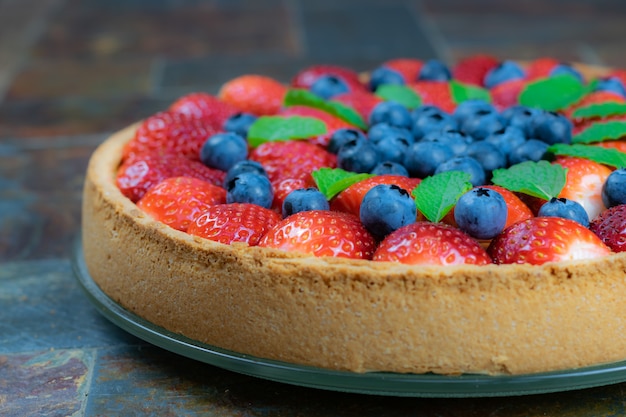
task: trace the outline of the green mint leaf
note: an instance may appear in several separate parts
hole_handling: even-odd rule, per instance
[[[600,142],[608,140],[617,140],[626,136],[626,121],[609,121],[607,122],[599,122],[593,124],[581,132],[573,136],[572,141],[574,143],[581,143],[586,144],[596,142]]]
[[[296,139],[305,139],[325,134],[327,130],[325,123],[318,119],[310,117],[294,116],[287,117],[279,116],[261,116],[250,127],[248,133],[248,142],[252,147],[256,147],[265,142],[278,141],[284,141]]]
[[[465,101],[473,99],[478,99],[483,100],[487,102],[491,102],[491,96],[488,90],[475,86],[461,83],[457,81],[453,80],[450,83],[450,87],[451,93],[453,100],[457,105]]]
[[[599,103],[590,105],[576,109],[571,116],[574,118],[586,119],[593,118],[602,118],[611,116],[624,115],[626,114],[626,103],[610,102],[603,103]]]
[[[472,188],[472,184],[469,182],[470,174],[459,171],[447,171],[423,179],[417,187],[411,192],[415,199],[417,208],[426,218],[432,222],[439,222],[454,207],[460,196]]]
[[[520,104],[530,107],[540,108],[549,111],[557,111],[565,108],[581,99],[588,91],[589,87],[584,85],[577,79],[570,75],[560,75],[547,78],[543,78],[528,84],[522,91],[519,98]]]
[[[311,107],[319,109],[339,118],[363,130],[367,129],[368,125],[358,112],[351,108],[339,102],[327,101],[307,90],[301,89],[291,89],[286,93],[283,103],[286,107],[299,105]]]
[[[421,98],[414,90],[409,87],[402,85],[383,84],[376,89],[375,95],[387,101],[394,101],[410,109],[418,107],[422,104]]]
[[[604,148],[598,146],[577,144],[573,145],[560,144],[556,144],[549,147],[547,151],[557,155],[563,155],[588,159],[598,163],[618,168],[626,167],[626,154],[616,149]]]
[[[321,168],[311,173],[311,174],[318,188],[326,197],[329,200],[351,185],[373,176],[372,174],[351,172],[338,168],[333,169],[329,168]]]
[[[547,162],[542,160],[537,162],[533,161],[528,161],[512,166],[507,169],[497,169],[493,171],[492,182],[514,192],[519,192],[547,200],[553,197],[557,197],[565,185],[567,169],[560,165]]]

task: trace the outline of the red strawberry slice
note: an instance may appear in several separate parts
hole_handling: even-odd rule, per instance
[[[621,252],[626,251],[626,205],[619,205],[610,208],[602,213],[590,223],[590,230],[596,234],[605,244],[615,252]]]
[[[396,71],[402,75],[406,84],[412,83],[417,81],[420,71],[424,64],[422,60],[411,58],[399,58],[386,61],[381,65]]]
[[[343,128],[354,128],[354,126],[347,122],[322,110],[316,108],[305,106],[291,106],[283,109],[278,113],[285,116],[297,116],[314,117],[326,123],[327,133],[314,138],[308,139],[311,143],[325,147],[327,146],[333,133],[338,129]]]
[[[454,112],[456,105],[451,94],[449,82],[429,81],[419,81],[408,85],[422,98],[422,104],[434,105],[446,112],[450,113]]]
[[[276,224],[280,221],[280,217],[276,212],[257,205],[245,203],[233,203],[210,206],[192,222],[188,229],[189,234],[225,244],[236,242],[246,243],[251,246],[257,245],[260,239]]]
[[[193,220],[210,206],[217,204],[222,204],[226,202],[226,189],[199,179],[190,177],[171,177],[150,188],[137,203],[138,207],[155,219],[177,230],[186,231]]]
[[[526,79],[530,81],[536,80],[536,79],[548,77],[550,73],[554,68],[560,64],[560,61],[553,58],[546,57],[540,58],[531,61],[525,69],[526,73]]]
[[[184,113],[194,118],[202,119],[211,125],[217,131],[221,130],[224,123],[229,117],[239,112],[237,108],[228,103],[223,102],[216,97],[206,93],[198,92],[191,93],[181,97],[170,106],[169,110],[176,113]]]
[[[484,79],[487,72],[499,64],[499,60],[490,55],[482,54],[477,54],[460,60],[453,69],[453,77],[460,82],[475,85],[480,87],[484,86]]]
[[[218,186],[222,185],[225,176],[225,172],[209,168],[197,161],[192,161],[182,156],[174,154],[148,154],[125,160],[118,169],[116,183],[121,192],[133,202],[137,202],[146,192],[149,188],[168,178],[181,176],[197,178]]]
[[[572,220],[555,217],[534,217],[517,223],[506,229],[494,239],[488,248],[488,252],[497,264],[526,264],[539,265],[549,262],[558,262],[572,260],[591,259],[611,254],[611,250],[602,241],[599,237],[587,228]]]
[[[369,116],[374,107],[383,100],[375,95],[367,91],[359,91],[357,90],[337,95],[333,97],[331,101],[339,102],[355,110],[365,121],[369,121]]]
[[[335,65],[315,65],[304,69],[297,73],[291,81],[291,85],[296,88],[310,89],[313,83],[320,77],[326,75],[330,75],[335,76],[343,80],[351,90],[362,90],[366,88],[361,81],[357,72],[349,68]]]
[[[355,216],[345,213],[330,211],[313,210],[294,214],[284,219],[273,227],[259,242],[259,246],[284,250],[311,254],[318,257],[331,256],[358,259],[370,259],[375,249],[375,243],[374,239]]]
[[[258,116],[276,114],[282,106],[285,95],[287,91],[287,87],[279,82],[269,77],[258,75],[244,75],[229,81],[223,85],[218,94],[220,99],[244,112],[248,112]]]
[[[618,151],[626,153],[626,140],[611,140],[602,142],[596,143],[593,144],[593,145],[606,148],[619,150]],[[622,120],[626,121],[626,117],[620,120]]]
[[[398,229],[387,236],[379,245],[373,257],[374,261],[396,262],[414,265],[455,265],[466,264],[485,265],[493,262],[480,243],[464,233],[460,229],[441,223],[432,223],[423,221],[407,225]]]
[[[519,97],[522,91],[526,86],[528,82],[523,79],[515,79],[513,80],[506,81],[497,85],[490,90],[493,104],[497,109],[501,111],[507,108],[515,105],[519,103]]]

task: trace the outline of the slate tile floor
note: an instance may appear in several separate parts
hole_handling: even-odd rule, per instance
[[[173,98],[193,90],[215,92],[224,81],[238,74],[260,72],[287,82],[297,69],[312,63],[335,63],[365,70],[388,58],[403,56],[442,59],[450,63],[473,53],[484,52],[507,58],[528,59],[547,55],[566,60],[626,68],[626,3],[616,0],[529,0],[521,2],[501,2],[494,0],[263,0],[0,0],[0,416],[87,416],[198,415],[231,416],[425,415],[430,416],[624,416],[624,384],[559,394],[475,400],[436,400],[386,398],[333,393],[262,381],[182,358],[147,344],[117,328],[99,315],[73,279],[70,259],[72,244],[79,229],[81,193],[84,172],[90,153],[109,133],[165,107]]]

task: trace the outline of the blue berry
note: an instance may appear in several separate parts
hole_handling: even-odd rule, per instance
[[[463,156],[461,157],[455,157],[443,162],[436,168],[435,173],[436,174],[443,172],[454,171],[461,171],[470,174],[470,178],[469,180],[473,186],[485,185],[486,181],[486,174],[481,164],[474,158],[467,156]]]
[[[496,191],[487,188],[477,187],[463,194],[459,199],[454,209],[454,219],[460,229],[471,236],[477,239],[491,239],[501,233],[506,223],[508,210],[504,199],[501,194]]]
[[[410,128],[412,124],[412,120],[410,112],[405,106],[393,101],[384,101],[377,104],[372,110],[369,117],[369,124],[374,125],[380,123],[384,123],[401,128]]]
[[[200,151],[200,159],[206,166],[220,170],[227,171],[238,162],[246,159],[248,154],[248,145],[246,140],[240,135],[233,133],[218,133],[208,138],[203,145]]]
[[[554,197],[542,205],[538,212],[538,216],[547,217],[560,217],[576,221],[586,227],[589,227],[589,217],[583,206],[577,202],[566,198],[554,198]]]
[[[429,81],[449,81],[452,77],[451,73],[449,69],[444,63],[440,61],[435,59],[427,60],[419,71],[418,80]]]
[[[423,138],[428,133],[433,131],[450,130],[457,129],[458,127],[456,120],[449,114],[433,106],[430,106],[425,109],[419,109],[414,110],[412,115],[413,119],[412,133],[416,140]]]
[[[494,109],[489,110],[487,109],[482,109],[475,112],[472,117],[466,118],[460,126],[460,130],[477,140],[481,140],[493,133],[503,129],[505,125],[504,121],[498,112]]]
[[[367,138],[347,141],[340,149],[337,154],[337,164],[339,168],[349,171],[359,173],[369,173],[380,162],[378,153],[374,145]]]
[[[599,79],[595,87],[595,91],[603,91],[612,92],[620,95],[626,98],[626,88],[621,80],[617,77],[608,77],[610,78]]]
[[[369,232],[376,238],[380,240],[393,231],[401,227],[415,222],[417,213],[415,202],[410,196],[407,191],[396,185],[390,184],[379,184],[368,191],[363,198],[360,208],[360,220]]]
[[[561,63],[563,64],[556,65],[550,72],[549,75],[550,76],[569,75],[575,78],[582,83],[584,79],[581,73],[576,69],[570,65]]]
[[[363,132],[359,130],[351,128],[340,128],[335,131],[331,136],[328,143],[327,150],[333,154],[337,154],[340,148],[346,143],[351,140],[365,140],[366,138]]]
[[[371,91],[375,91],[382,85],[392,84],[393,85],[404,85],[405,83],[404,77],[397,71],[387,67],[382,66],[372,71],[369,82],[369,87]]]
[[[490,89],[504,82],[523,78],[525,75],[523,68],[517,63],[513,61],[505,60],[495,67],[489,70],[485,75],[483,82],[486,88]]]
[[[474,116],[478,111],[485,111],[492,112],[496,110],[492,104],[480,99],[471,99],[462,102],[458,105],[454,111],[453,116],[457,121],[460,125],[467,119]]]
[[[434,174],[437,167],[454,156],[453,151],[446,145],[436,142],[426,141],[428,142],[417,142],[410,146],[405,157],[403,165],[407,168],[411,177],[424,178]]]
[[[244,172],[230,180],[226,185],[227,194],[226,199],[227,203],[246,203],[255,204],[267,208],[271,207],[273,200],[273,190],[269,179],[265,176],[250,172]]]
[[[319,210],[329,210],[329,203],[325,196],[318,189],[310,187],[312,188],[297,189],[289,193],[283,201],[282,212],[283,218],[293,214],[304,211]]]
[[[571,143],[573,126],[571,121],[563,115],[555,112],[543,111],[539,111],[532,120],[533,132],[532,137],[543,141],[551,145],[559,143],[563,143],[567,144]]]
[[[456,157],[465,154],[468,147],[473,141],[472,137],[464,133],[457,130],[442,130],[444,131],[430,132],[423,137],[421,141],[435,141],[447,145],[453,152]]]
[[[403,137],[391,134],[388,134],[373,145],[378,153],[380,161],[388,161],[398,163],[402,163],[405,155],[409,147],[413,142]]]
[[[225,189],[227,184],[234,178],[239,175],[243,173],[254,173],[259,175],[268,176],[263,166],[258,162],[250,160],[243,160],[233,165],[227,172],[224,181],[224,187]]]
[[[379,124],[371,125],[367,133],[367,137],[372,143],[376,143],[381,140],[381,139],[390,135],[394,135],[405,139],[411,143],[413,143],[414,139],[412,134],[409,129],[401,128],[391,125],[387,123],[377,123]]]
[[[467,149],[465,155],[476,159],[481,165],[485,171],[487,179],[489,179],[493,170],[507,167],[507,159],[503,152],[495,145],[486,141],[477,141],[470,144]]]
[[[509,153],[508,158],[509,165],[513,165],[528,161],[539,161],[544,157],[549,146],[547,143],[534,139],[527,140],[519,146],[515,148]]]
[[[531,137],[534,132],[533,129],[533,119],[541,110],[520,105],[512,106],[504,110],[501,114],[501,116],[507,126],[515,127],[521,130],[526,137]]]
[[[247,138],[249,127],[257,120],[257,116],[249,113],[239,112],[226,119],[222,127],[224,131],[229,132],[235,133],[245,138]]]
[[[340,78],[336,76],[332,75],[322,75],[316,79],[310,87],[310,91],[320,97],[327,100],[337,95],[348,92],[350,91],[348,84]]]
[[[504,154],[507,159],[507,162],[510,166],[510,155],[513,151],[515,149],[523,144],[526,140],[526,138],[521,130],[515,127],[510,126],[493,133],[486,138],[485,137],[485,142],[490,143],[495,146]]]
[[[408,170],[402,165],[398,163],[387,161],[377,164],[376,166],[371,172],[371,174],[378,175],[395,175],[404,176],[408,177],[409,175]]]
[[[603,186],[601,195],[604,205],[608,208],[623,204],[626,204],[626,168],[620,168],[613,171],[607,178]]]

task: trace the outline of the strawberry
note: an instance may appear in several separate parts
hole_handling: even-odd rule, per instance
[[[273,192],[273,196],[272,209],[276,210],[278,213],[282,213],[282,206],[285,199],[291,192],[298,189],[302,189],[311,187],[315,187],[315,183],[311,180],[307,182],[307,179],[301,179],[286,178],[273,183],[272,184]]]
[[[309,89],[312,85],[320,76],[329,75],[335,76],[341,79],[349,86],[350,90],[362,90],[366,88],[361,81],[357,72],[349,68],[335,65],[315,65],[302,70],[295,75],[291,82],[292,87],[296,88]]]
[[[460,60],[453,69],[453,77],[457,80],[463,83],[472,84],[478,86],[484,86],[484,79],[487,72],[499,64],[499,60],[490,55],[478,54]]]
[[[502,195],[506,203],[507,209],[507,220],[504,228],[506,228],[518,222],[525,220],[534,216],[534,215],[530,208],[514,193],[502,187],[495,185],[482,185],[481,188],[488,188],[496,191]]]
[[[560,64],[560,61],[553,58],[540,58],[534,60],[530,62],[526,68],[526,80],[533,81],[537,79],[542,78],[548,77],[550,73],[554,68]]]
[[[226,189],[199,179],[190,177],[170,177],[151,187],[137,203],[138,207],[155,219],[177,230],[186,231],[193,220],[211,205],[226,203]]]
[[[239,112],[237,108],[220,100],[216,97],[206,93],[198,92],[191,93],[181,97],[169,106],[168,110],[177,113],[184,113],[194,118],[202,119],[211,125],[217,131],[221,130],[224,123],[229,117]]]
[[[503,110],[514,105],[518,104],[520,94],[527,84],[527,81],[523,79],[514,79],[512,80],[506,81],[497,85],[490,90],[493,104],[499,110]]]
[[[133,158],[138,155],[157,153],[165,154],[169,153],[183,156],[192,160],[199,161],[199,151],[208,137],[217,132],[211,126],[203,120],[194,118],[186,114],[167,111],[158,113],[144,120],[138,128],[133,139],[124,146],[122,153],[124,159]]]
[[[394,70],[401,74],[406,84],[412,83],[417,81],[420,71],[424,63],[422,60],[410,58],[399,58],[386,61],[381,65]]]
[[[360,222],[358,218],[350,214],[331,211],[312,210],[312,211],[298,212],[284,219],[269,230],[259,243],[259,246],[284,250],[311,254],[318,257],[326,256],[359,259],[370,259],[375,249],[375,243],[374,239]]]
[[[339,102],[354,109],[366,121],[368,121],[371,112],[375,106],[384,100],[367,91],[356,90],[334,96],[331,101]]]
[[[118,169],[116,180],[117,186],[124,195],[134,202],[138,201],[146,192],[151,187],[168,178],[181,176],[197,178],[219,186],[223,183],[225,172],[209,168],[197,161],[192,161],[182,156],[174,154],[147,154],[125,160]]]
[[[601,194],[603,185],[612,171],[606,166],[587,159],[571,157],[558,157],[554,163],[558,164],[568,169],[566,184],[558,197],[566,198],[580,203],[588,214],[589,219],[593,220],[596,216],[606,209],[602,200]]]
[[[192,222],[188,229],[189,234],[225,244],[236,242],[246,243],[251,246],[257,245],[260,239],[276,224],[280,221],[280,217],[276,212],[254,204],[244,203],[230,203],[210,206]]]
[[[564,114],[568,117],[574,120],[575,123],[579,121],[573,118],[574,111],[578,109],[596,104],[611,102],[621,103],[626,102],[626,99],[622,96],[620,94],[608,91],[594,91],[587,94],[578,101],[565,109]]]
[[[331,209],[337,211],[350,213],[356,216],[360,215],[360,208],[363,198],[368,191],[377,185],[384,184],[393,184],[402,188],[410,194],[415,187],[422,181],[418,178],[412,178],[396,175],[387,175],[389,174],[371,177],[360,181],[350,186],[341,192],[331,200]]]
[[[615,252],[619,252],[626,251],[626,205],[619,205],[610,208],[602,213],[591,222],[589,228],[593,232],[610,248]]]
[[[590,259],[611,254],[611,250],[603,243],[599,237],[587,228],[572,220],[555,217],[534,217],[517,223],[506,229],[492,241],[488,248],[488,252],[497,264],[520,264],[524,263],[538,265],[548,262],[557,262],[571,260]]]
[[[251,113],[258,116],[276,114],[282,106],[285,95],[287,91],[287,87],[275,80],[269,77],[258,75],[244,75],[226,82],[220,89],[218,96],[221,100],[237,108],[241,111]]]
[[[421,221],[400,228],[388,235],[379,245],[373,257],[373,261],[385,261],[416,265],[452,265],[469,264],[484,265],[492,263],[491,259],[478,242],[458,229],[442,223],[433,223]]]
[[[307,181],[312,181],[310,173],[315,170],[323,167],[336,168],[336,155],[332,154],[321,147],[305,141],[293,140],[289,141],[267,142],[254,149],[250,154],[249,159],[259,162],[265,169],[271,182],[274,183],[282,179],[290,178],[295,179],[303,179]]]
[[[327,133],[314,138],[308,139],[311,143],[325,147],[327,146],[333,133],[338,129],[343,128],[355,128],[351,124],[345,121],[322,110],[316,108],[305,106],[292,106],[282,109],[279,113],[280,115],[289,116],[299,116],[314,117],[326,123]]]
[[[454,112],[456,106],[451,94],[449,82],[429,81],[420,81],[407,85],[411,88],[422,98],[422,104],[434,105],[446,112],[450,113]]]
[[[613,149],[617,149],[618,151],[626,153],[626,140],[621,139],[623,140],[610,140],[602,142],[594,143],[593,145],[606,148]],[[622,119],[622,120],[626,121],[626,118]]]

